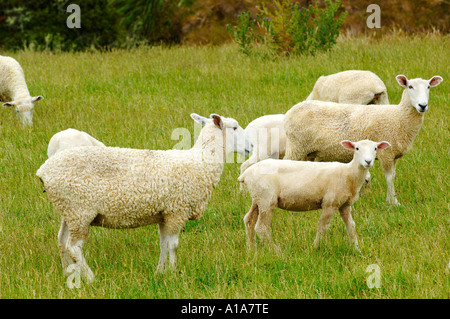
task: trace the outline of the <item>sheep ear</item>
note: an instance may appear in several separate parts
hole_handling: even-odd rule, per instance
[[[355,144],[352,142],[348,140],[345,140],[341,142],[342,146],[346,148],[346,149],[353,150],[355,149]]]
[[[402,75],[397,75],[396,78],[397,81],[401,86],[406,88],[408,84],[408,80],[406,76]]]
[[[382,150],[391,146],[391,144],[389,142],[383,141],[381,143],[380,141],[377,145],[377,148],[380,150]]]
[[[221,116],[216,114],[211,114],[210,117],[212,118],[214,123],[218,128],[223,129],[223,122]]]
[[[206,124],[207,120],[208,119],[195,113],[191,113],[190,115],[193,120],[199,124],[203,126]]]
[[[44,97],[39,95],[39,96],[32,97],[32,101],[33,103],[41,100],[45,98]]]
[[[433,76],[429,81],[429,83],[430,87],[434,87],[440,84],[443,80],[443,78],[439,76]]]
[[[15,106],[15,102],[14,101],[10,101],[10,102],[3,103],[3,106],[6,107],[11,107]]]

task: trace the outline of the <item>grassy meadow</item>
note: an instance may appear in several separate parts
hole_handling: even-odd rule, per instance
[[[31,95],[43,95],[46,99],[36,104],[33,128],[25,128],[10,110],[0,107],[0,298],[450,298],[450,276],[444,271],[450,258],[449,205],[450,96],[449,83],[450,36],[429,35],[418,37],[389,37],[379,40],[364,38],[342,38],[332,51],[314,56],[268,59],[262,55],[249,58],[239,53],[237,46],[205,47],[154,47],[107,52],[59,53],[25,51],[0,53],[16,58],[24,69]],[[193,135],[194,123],[188,114],[195,112],[204,116],[214,113],[237,119],[243,127],[258,116],[283,112],[307,97],[317,77],[349,69],[372,70],[386,83],[391,104],[400,102],[402,89],[395,80],[395,75],[404,74],[409,78],[443,76],[443,83],[430,91],[430,107],[410,153],[400,160],[397,167],[396,190],[401,207],[390,206],[386,201],[386,184],[378,162],[372,169],[372,189],[355,204],[352,212],[361,249],[360,253],[353,251],[339,213],[335,215],[321,248],[314,251],[313,246],[320,210],[301,213],[276,210],[272,225],[273,245],[264,246],[259,241],[256,254],[247,252],[243,218],[251,203],[249,195],[238,190],[239,163],[228,164],[203,216],[199,221],[189,221],[180,236],[177,271],[163,275],[155,274],[159,253],[158,226],[152,225],[136,229],[115,230],[92,227],[84,249],[86,259],[97,278],[92,284],[81,283],[81,287],[69,289],[63,275],[57,243],[60,215],[53,207],[34,172],[45,162],[48,142],[53,134],[70,127],[85,131],[110,146],[155,149],[170,149],[179,141],[171,139],[172,130],[179,127],[188,128]],[[381,270],[381,288],[369,288],[367,266],[376,264]]]

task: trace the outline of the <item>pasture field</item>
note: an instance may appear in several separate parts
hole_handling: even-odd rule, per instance
[[[0,298],[450,298],[450,276],[444,272],[450,258],[449,205],[450,98],[449,91],[450,39],[447,34],[411,37],[388,36],[381,40],[365,38],[344,38],[329,52],[310,57],[268,59],[261,56],[249,57],[240,54],[234,45],[215,47],[150,47],[126,51],[71,53],[31,52],[0,52],[15,57],[23,66],[31,95],[44,95],[46,99],[36,104],[33,128],[24,128],[12,112],[5,108],[0,108]],[[254,118],[267,114],[282,113],[307,97],[318,76],[350,69],[372,70],[386,83],[391,104],[400,102],[402,90],[394,78],[398,74],[429,79],[434,75],[443,76],[443,83],[430,91],[429,110],[411,151],[398,162],[396,184],[397,195],[402,207],[389,206],[386,201],[386,184],[378,162],[372,169],[372,189],[354,205],[353,213],[361,252],[354,252],[339,214],[335,215],[321,249],[312,248],[320,212],[316,211],[299,213],[277,210],[272,223],[273,244],[265,246],[258,242],[257,253],[248,253],[243,218],[251,203],[249,195],[238,190],[239,163],[226,164],[220,183],[214,191],[203,217],[198,221],[189,221],[180,236],[177,271],[163,275],[155,274],[159,253],[159,235],[157,225],[125,230],[92,228],[84,250],[86,260],[96,276],[94,283],[70,289],[63,275],[57,243],[60,215],[53,207],[34,172],[45,162],[48,142],[53,134],[70,127],[85,131],[110,146],[156,149],[170,149],[179,141],[171,139],[173,129],[183,127],[194,133],[194,123],[188,114],[195,112],[204,116],[214,113],[237,119],[244,128]],[[381,288],[368,288],[370,274],[366,270],[372,264],[380,268]]]

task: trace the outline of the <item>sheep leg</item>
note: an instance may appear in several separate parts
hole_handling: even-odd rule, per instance
[[[58,235],[58,246],[60,251],[61,259],[63,270],[65,276],[68,276],[67,269],[69,265],[73,263],[73,261],[70,257],[67,250],[68,248],[68,240],[69,232],[68,227],[66,223],[63,218],[61,225]]]
[[[88,283],[91,283],[94,279],[94,275],[92,271],[87,264],[82,251],[83,245],[87,238],[89,231],[89,225],[85,229],[76,231],[69,229],[68,247],[67,250],[71,259],[72,259],[75,265],[75,268],[83,278],[85,278]],[[73,272],[69,264],[67,268],[67,272]]]
[[[381,164],[385,177],[387,184],[387,202],[395,205],[400,206],[400,204],[397,199],[395,193],[394,183],[395,179],[395,172],[397,161],[399,159],[389,160],[391,159],[386,160],[382,160],[380,159]]]
[[[330,225],[330,223],[336,209],[333,207],[324,207],[321,216],[320,216],[318,228],[316,236],[314,243],[314,248],[318,248],[323,237]]]
[[[257,220],[255,227],[256,232],[259,237],[263,242],[267,243],[271,241],[271,234],[270,230],[271,226],[271,220],[273,216],[275,204],[269,204],[267,205],[258,205],[258,210],[259,212]]]
[[[256,239],[255,229],[255,225],[258,219],[258,213],[259,215],[258,207],[255,202],[252,202],[252,205],[248,213],[246,214],[244,218],[244,222],[246,229],[247,236],[248,242],[247,240],[248,247],[249,249],[253,249],[255,247]]]
[[[157,268],[157,273],[162,273],[166,271],[167,256],[169,259],[169,266],[171,270],[175,269],[177,256],[177,249],[179,241],[179,233],[180,229],[174,229],[168,226],[164,223],[159,223],[160,239],[160,257]]]
[[[343,220],[347,230],[350,241],[354,246],[357,251],[359,251],[358,241],[357,239],[354,220],[352,219],[351,210],[351,206],[344,206],[339,209],[340,214]]]

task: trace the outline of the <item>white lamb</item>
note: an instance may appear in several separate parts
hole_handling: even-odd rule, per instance
[[[33,97],[30,94],[26,84],[23,70],[19,63],[14,58],[5,56],[0,56],[0,101],[7,102],[3,104],[6,107],[14,108],[24,126],[31,126],[33,117],[34,103],[43,99],[42,95]]]
[[[47,152],[48,158],[59,152],[66,149],[74,147],[89,146],[94,146],[105,147],[104,144],[85,132],[70,128],[63,131],[61,131],[53,135],[49,142]]]
[[[349,70],[326,76],[321,76],[316,82],[312,91],[306,100],[317,100],[351,104],[389,104],[389,102],[386,88],[382,80],[376,75],[369,71],[353,70]],[[284,114],[275,114],[273,115],[266,115],[258,118],[249,123],[245,130],[249,136],[254,146],[254,153],[240,167],[242,174],[247,168],[255,163],[268,158],[283,158],[286,150],[286,134],[284,128]],[[368,173],[367,181],[371,175]]]
[[[312,91],[306,100],[317,100],[334,102],[338,103],[355,104],[363,104],[367,105],[372,104],[380,104],[385,105],[389,104],[389,101],[386,87],[384,83],[377,75],[370,71],[354,70],[348,70],[338,73],[319,77],[314,86]]]
[[[199,219],[203,213],[213,190],[219,181],[224,167],[224,159],[228,153],[236,151],[243,154],[251,151],[251,144],[236,120],[212,114],[210,120],[193,113],[191,117],[197,122],[204,125],[194,146],[188,150],[146,150],[105,147],[86,147],[70,148],[51,157],[40,167],[36,174],[41,180],[48,195],[54,206],[63,217],[58,237],[63,269],[68,276],[68,267],[72,264],[89,283],[95,277],[83,257],[82,248],[87,238],[90,226],[100,226],[110,228],[133,228],[155,223],[159,224],[161,253],[157,269],[159,273],[166,269],[167,254],[170,259],[170,269],[175,267],[179,233],[187,221]]]
[[[387,182],[387,201],[393,204],[400,205],[395,195],[394,185],[395,169],[398,159],[408,153],[412,146],[414,140],[420,129],[424,119],[424,114],[428,108],[429,89],[438,85],[443,79],[439,76],[434,76],[430,80],[416,79],[409,80],[403,75],[399,75],[395,78],[401,86],[405,88],[399,105],[378,105],[374,108],[363,105],[339,104],[330,102],[312,101],[305,101],[294,106],[285,114],[285,127],[287,139],[285,159],[350,162],[352,153],[336,146],[341,139],[359,140],[363,139],[378,140],[389,140],[392,147],[378,155],[379,160]]]
[[[375,161],[377,150],[383,150],[391,145],[387,142],[376,142],[364,140],[355,143],[348,141],[342,141],[341,145],[347,149],[354,151],[352,161],[346,164],[337,162],[317,162],[282,160],[268,159],[258,162],[247,169],[237,180],[246,186],[252,198],[252,206],[244,218],[244,222],[247,232],[249,248],[253,248],[255,244],[255,230],[262,241],[267,242],[271,240],[270,227],[275,207],[293,211],[305,211],[322,209],[316,237],[313,246],[317,248],[323,236],[329,227],[332,216],[338,209],[346,226],[349,238],[358,251],[358,243],[355,230],[355,224],[351,215],[351,205],[358,199],[360,190],[365,180],[366,173]]]

